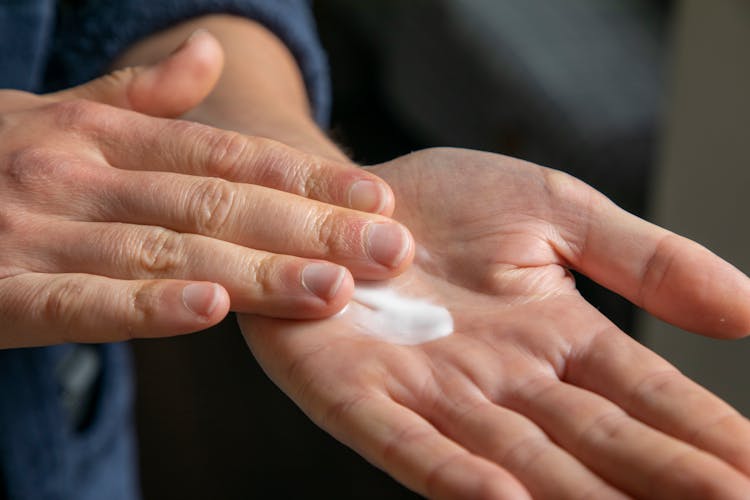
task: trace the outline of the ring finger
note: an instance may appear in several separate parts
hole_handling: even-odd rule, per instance
[[[49,263],[51,267],[47,272],[74,272],[100,275],[122,279],[172,278],[219,283],[229,292],[232,310],[288,318],[317,318],[327,316],[337,311],[347,303],[353,289],[353,280],[346,268],[330,263],[249,249],[230,243],[194,234],[181,234],[161,227],[107,223],[65,222],[60,226],[55,245],[46,247],[48,254],[41,261]]]
[[[201,234],[240,245],[270,252],[331,261],[348,267],[356,277],[366,279],[383,279],[397,274],[407,266],[414,252],[414,246],[410,233],[400,224],[384,217],[334,206],[265,187],[230,182],[219,179],[158,172],[135,172],[119,171],[109,184],[109,192],[93,191],[90,196],[115,198],[118,203],[102,203],[108,212],[97,215],[105,220],[167,227],[179,232]]]
[[[393,210],[393,192],[383,180],[363,169],[307,154],[274,140],[240,134],[186,121],[152,118],[128,111],[119,111],[120,120],[106,124],[117,129],[119,141],[98,140],[101,150],[109,163],[119,169],[175,172],[204,177],[218,177],[226,180],[261,185],[353,209],[389,215]],[[93,127],[96,131],[103,125],[97,122]]]

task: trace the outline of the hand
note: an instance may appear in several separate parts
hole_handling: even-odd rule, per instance
[[[271,378],[319,425],[418,493],[437,498],[620,498],[626,496],[653,498],[745,498],[750,490],[750,424],[741,415],[614,326],[578,294],[568,268],[582,272],[667,321],[701,333],[728,338],[750,333],[750,281],[740,272],[699,245],[627,214],[588,186],[564,174],[502,156],[461,150],[426,150],[371,169],[390,183],[397,198],[395,217],[409,227],[418,243],[415,265],[389,284],[403,295],[429,298],[452,311],[456,333],[432,342],[411,346],[384,343],[363,333],[352,319],[359,306],[354,302],[344,313],[322,321],[293,322],[244,316],[239,319],[251,349]]]
[[[274,141],[250,137],[189,122],[147,116],[177,116],[194,107],[210,91],[221,73],[222,51],[213,36],[200,31],[160,64],[122,70],[77,88],[43,97],[16,91],[0,91],[0,309],[4,323],[0,348],[49,344],[64,341],[111,341],[137,336],[163,336],[200,330],[218,322],[231,306],[235,310],[295,318],[320,318],[335,312],[348,302],[353,286],[352,275],[368,278],[386,278],[403,270],[410,262],[414,246],[407,230],[385,217],[393,210],[392,192],[378,177],[352,166],[301,153]]]

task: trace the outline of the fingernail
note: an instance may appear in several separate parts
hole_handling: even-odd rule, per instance
[[[187,285],[183,290],[183,302],[186,307],[196,315],[209,317],[217,305],[220,297],[219,288],[216,284],[196,283]]]
[[[198,28],[192,32],[186,40],[186,43],[189,43],[200,35],[208,32],[208,30],[204,28]]]
[[[397,224],[389,223],[372,223],[367,230],[367,251],[372,260],[387,267],[397,267],[405,258],[409,250],[410,244],[410,237],[404,228]]]
[[[357,210],[375,213],[379,213],[383,208],[385,204],[386,193],[382,186],[377,182],[366,180],[359,180],[352,184],[349,190],[349,204],[350,208]]]
[[[176,54],[182,50],[186,47],[196,38],[201,34],[208,31],[204,28],[198,28],[191,33],[185,40],[170,53],[170,55]]]
[[[336,295],[343,281],[345,274],[344,268],[336,265],[323,263],[313,263],[307,265],[302,272],[302,284],[309,292],[327,301]]]

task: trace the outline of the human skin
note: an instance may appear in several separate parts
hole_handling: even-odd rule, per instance
[[[580,296],[568,268],[580,271],[665,320],[686,329],[721,338],[736,338],[750,332],[750,282],[744,274],[697,244],[627,214],[589,186],[561,173],[499,155],[463,150],[436,149],[417,152],[371,169],[390,183],[397,199],[394,217],[411,229],[419,247],[413,267],[388,283],[402,295],[427,298],[448,308],[454,317],[455,334],[416,346],[391,345],[363,334],[350,310],[329,319],[303,322],[240,316],[240,324],[252,351],[267,373],[316,423],[408,487],[433,498],[746,498],[750,485],[750,423],[728,405],[679,373],[673,366],[626,335]]]
[[[622,332],[579,295],[568,269],[578,270],[667,321],[697,332],[724,338],[740,337],[750,331],[749,282],[743,274],[700,246],[623,212],[590,187],[561,173],[502,156],[469,151],[441,149],[414,153],[368,170],[388,181],[396,196],[395,218],[409,227],[418,244],[414,266],[388,283],[402,294],[424,297],[447,307],[454,317],[457,332],[445,338],[418,346],[400,346],[378,341],[361,333],[348,312],[320,321],[292,321],[240,315],[240,324],[251,349],[270,377],[319,425],[413,490],[436,498],[616,498],[626,496],[657,498],[743,498],[750,487],[750,427],[742,416]],[[344,158],[306,116],[284,111],[279,117],[244,91],[243,79],[261,79],[260,87],[286,88],[251,62],[264,51],[245,49],[253,41],[276,54],[284,48],[259,26],[237,19],[216,16],[191,22],[144,41],[122,60],[131,65],[157,56],[198,26],[207,26],[227,50],[227,68],[216,92],[188,115],[214,125],[262,134],[329,158]],[[232,99],[235,84],[240,98]]]
[[[75,89],[44,96],[9,90],[0,92],[0,309],[4,323],[0,348],[34,346],[70,341],[96,342],[180,334],[204,329],[220,321],[230,309],[282,317],[317,318],[333,314],[347,303],[353,289],[353,277],[384,278],[400,273],[411,260],[414,245],[407,230],[382,215],[392,212],[392,192],[380,179],[345,162],[311,155],[278,142],[182,120],[168,119],[196,107],[215,86],[222,73],[222,48],[210,34],[201,31],[153,65],[127,68]],[[299,106],[298,113],[307,117],[307,107]]]

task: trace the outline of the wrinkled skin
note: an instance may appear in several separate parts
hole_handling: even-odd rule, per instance
[[[199,108],[222,74],[223,50],[216,38],[204,31],[186,40],[177,51],[150,64],[122,69],[75,87],[44,96],[0,88],[0,319],[0,349],[74,342],[103,342],[182,334],[202,330],[221,321],[231,307],[237,311],[291,318],[320,318],[330,316],[347,304],[354,286],[353,277],[384,280],[409,266],[413,244],[406,230],[385,217],[392,212],[392,195],[383,181],[349,163],[317,157],[273,140],[171,118]],[[392,235],[391,239],[372,236],[383,231]],[[377,239],[378,245],[361,244]]]
[[[579,270],[664,319],[693,331],[723,338],[738,337],[750,332],[749,284],[743,274],[698,245],[627,214],[591,188],[563,174],[501,156],[469,151],[425,150],[372,168],[393,187],[397,202],[395,217],[409,227],[419,245],[414,267],[389,283],[402,294],[428,298],[449,308],[455,320],[455,334],[416,346],[391,345],[363,334],[352,321],[351,309],[323,321],[296,321],[240,316],[240,325],[253,352],[271,378],[319,425],[408,487],[434,498],[616,498],[626,496],[657,498],[745,498],[750,488],[750,424],[739,414],[618,329],[578,294],[568,268]]]

